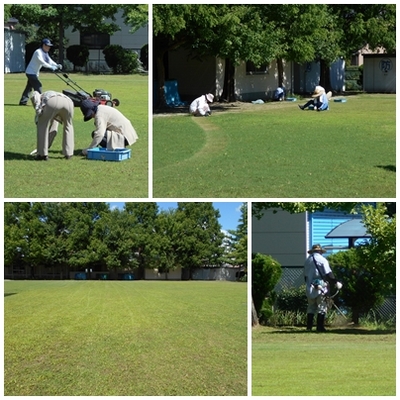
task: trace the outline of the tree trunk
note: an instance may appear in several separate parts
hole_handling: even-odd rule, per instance
[[[275,61],[277,61],[278,73],[278,85],[279,87],[283,87],[283,77],[284,73],[283,66],[283,59],[281,58],[279,58]]]
[[[355,308],[353,308],[352,311],[352,322],[356,325],[358,325],[359,324],[360,314],[359,310]]]
[[[224,83],[222,96],[220,101],[231,102],[235,102],[236,100],[234,90],[235,68],[232,61],[228,58],[225,59]]]
[[[252,301],[252,326],[255,327],[253,326],[257,326],[259,325],[258,316],[255,308],[253,298]]]
[[[326,93],[332,90],[330,79],[330,67],[328,63],[324,60],[320,60],[320,85],[325,88]]]
[[[59,62],[62,66],[63,65],[64,57],[64,43],[63,45],[64,37],[64,25],[61,20],[59,24],[59,36],[58,41],[59,39],[59,51],[58,64]]]

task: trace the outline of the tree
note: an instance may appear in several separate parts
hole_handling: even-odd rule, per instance
[[[191,278],[193,269],[203,267],[216,267],[222,265],[222,253],[223,255],[222,241],[224,236],[221,230],[221,226],[218,221],[220,215],[218,210],[215,210],[212,203],[208,202],[178,202],[178,205],[175,216],[177,227],[180,233],[177,242],[176,250],[182,266],[188,273],[189,278]]]
[[[67,48],[66,55],[68,60],[73,63],[74,67],[74,71],[75,71],[77,66],[82,67],[84,67],[88,61],[89,57],[89,50],[87,46],[81,45],[72,45]]]
[[[131,33],[133,33],[148,23],[148,4],[123,4],[119,7],[123,10],[123,16],[125,24],[131,26]]]
[[[131,218],[132,229],[134,229],[134,246],[132,250],[133,253],[138,262],[139,272],[139,278],[144,277],[144,270],[151,265],[153,254],[155,243],[154,245],[155,240],[154,236],[158,215],[159,206],[154,202],[140,202],[136,203],[132,202],[126,202],[124,208],[124,210]]]
[[[252,205],[252,212],[255,217],[259,219],[262,217],[264,211],[268,209],[273,209],[275,214],[279,210],[283,210],[287,211],[291,213],[295,213],[322,211],[327,208],[339,211],[342,211],[350,213],[356,213],[360,206],[360,203],[356,202],[253,202]]]
[[[158,216],[156,224],[155,233],[153,237],[153,247],[152,260],[150,266],[154,267],[160,273],[168,273],[169,271],[173,271],[182,266],[182,261],[179,255],[179,247],[181,232],[179,228],[179,225],[176,219],[176,210],[169,210],[167,211],[162,211]]]
[[[247,230],[248,212],[247,207],[247,203],[243,203],[241,207],[241,216],[236,230],[229,230],[227,237],[228,247],[227,262],[233,265],[239,266],[245,268],[247,268],[248,249],[247,242],[248,237]]]
[[[331,255],[328,258],[335,275],[344,284],[340,297],[343,304],[351,310],[352,320],[355,324],[359,323],[360,316],[366,313],[383,302],[385,297],[396,293],[396,261],[395,257],[396,243],[396,234],[395,230],[396,220],[395,216],[390,217],[386,214],[387,208],[382,204],[376,208],[369,206],[363,206],[363,222],[372,237],[370,242],[348,250]]]
[[[119,26],[115,22],[115,15],[119,9],[119,5],[87,4],[71,5],[73,4],[55,4],[51,5],[29,4],[14,4],[11,9],[12,15],[19,20],[20,23],[29,25],[35,23],[38,27],[38,34],[50,33],[55,44],[58,44],[59,52],[59,63],[63,64],[64,56],[64,32],[68,27],[72,27],[74,31],[104,33],[112,34],[119,30]],[[106,23],[105,19],[112,20]]]
[[[273,59],[276,53],[277,39],[277,32],[269,24],[264,24],[258,14],[258,8],[247,5],[228,5],[224,4],[216,5],[174,5],[153,5],[153,15],[155,75],[158,81],[158,106],[165,106],[165,97],[164,88],[165,76],[164,57],[167,52],[183,46],[201,57],[206,55],[217,56],[225,59],[225,73],[223,93],[221,99],[227,101],[234,101],[234,66],[239,64],[243,60],[253,61],[257,66]]]
[[[271,311],[273,292],[274,288],[281,276],[282,272],[280,264],[270,256],[258,253],[253,255],[252,262],[252,300],[258,316],[261,312],[264,305],[267,309],[267,313]],[[253,317],[253,325],[255,325],[257,321],[256,322]],[[270,298],[266,300],[267,296]]]

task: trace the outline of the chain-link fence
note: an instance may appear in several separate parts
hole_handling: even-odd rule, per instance
[[[291,268],[282,268],[282,275],[280,280],[276,286],[274,290],[278,293],[284,289],[297,288],[304,284],[303,268],[295,267]],[[384,320],[391,320],[396,321],[396,296],[388,296],[382,305],[373,310],[378,316]]]

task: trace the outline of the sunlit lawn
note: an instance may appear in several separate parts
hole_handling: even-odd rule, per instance
[[[247,289],[245,283],[221,282],[83,281],[6,281],[4,305],[4,372],[5,396],[74,396],[113,395],[117,396],[178,395],[182,396],[209,395],[247,395]]]
[[[330,102],[330,110],[326,112],[302,111],[297,107],[304,102],[289,102],[248,105],[242,110],[234,109],[222,112],[214,112],[210,118],[195,118],[188,115],[153,116],[154,172],[153,192],[155,197],[249,197],[254,198],[277,197],[334,197],[343,198],[366,197],[395,197],[396,169],[396,95],[365,94],[347,97],[347,103]]]

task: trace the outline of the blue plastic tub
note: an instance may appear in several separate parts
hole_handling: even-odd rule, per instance
[[[109,150],[102,148],[87,149],[87,158],[91,160],[114,161],[121,161],[129,159],[131,156],[131,149],[121,149]]]

